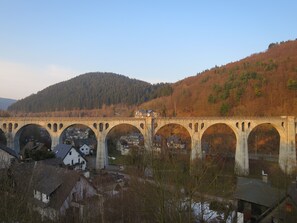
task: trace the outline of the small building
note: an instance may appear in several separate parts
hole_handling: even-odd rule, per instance
[[[263,223],[280,222],[296,222],[297,218],[297,186],[296,181],[290,185],[286,195],[282,201],[277,205],[272,208],[263,217],[259,222]]]
[[[91,149],[88,145],[84,144],[79,148],[79,150],[80,152],[85,155],[90,155],[90,151]]]
[[[135,117],[137,118],[152,117],[156,117],[154,118],[158,117],[158,113],[152,110],[148,110],[140,109],[142,110],[137,110],[135,113]]]
[[[237,184],[235,194],[234,196],[237,201],[238,212],[243,213],[244,218],[244,222],[259,222],[259,220],[263,218],[263,216],[270,212],[270,210],[278,205],[281,200],[285,197],[285,192],[282,190],[274,187],[269,183],[267,181],[266,174],[263,179],[264,180],[248,178],[240,177],[237,178]]]
[[[57,158],[61,158],[64,164],[68,166],[72,166],[74,169],[79,170],[85,170],[86,168],[86,160],[80,152],[75,149],[72,145],[62,144],[58,144],[54,149],[53,151],[55,154]]]
[[[19,159],[19,155],[13,150],[1,144],[0,145],[0,169],[7,168],[9,168],[12,163]]]
[[[30,202],[35,210],[44,218],[48,218],[55,221],[61,216],[65,215],[67,210],[71,208],[76,209],[79,213],[83,208],[82,201],[98,194],[95,188],[86,178],[75,171],[63,168],[60,168],[49,165],[45,165],[40,162],[32,162],[30,163],[24,163],[14,166],[12,175],[17,189],[28,194],[28,202]]]

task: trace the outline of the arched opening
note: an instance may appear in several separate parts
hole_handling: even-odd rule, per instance
[[[178,124],[167,124],[159,129],[154,135],[153,144],[153,153],[155,157],[160,159],[163,162],[169,161],[168,163],[173,165],[177,164],[181,168],[188,172],[190,165],[191,143],[191,136],[186,128]],[[174,168],[178,166],[175,166],[170,166],[170,168]]]
[[[249,135],[248,140],[249,165],[249,171],[251,176],[257,177],[261,177],[262,171],[267,174],[271,176],[276,174],[280,169],[278,164],[279,156],[280,140],[280,136],[277,130],[271,124],[267,123],[268,124],[262,124],[257,126],[253,129]]]
[[[1,128],[0,131],[0,144],[6,146],[7,146],[7,140],[5,134]]]
[[[201,141],[203,157],[206,164],[220,172],[222,175],[229,174],[233,175],[234,171],[235,163],[236,139],[236,136],[234,132],[228,125],[224,124],[214,124],[206,129],[202,136],[202,140]]]
[[[108,133],[106,137],[107,155],[108,164],[110,169],[112,166],[110,165],[119,166],[124,165],[135,166],[135,165],[139,166],[142,159],[142,155],[144,147],[144,138],[139,129],[133,125],[127,124],[121,124],[113,127]]]
[[[73,124],[64,129],[60,137],[59,142],[61,144],[69,144],[73,146],[76,150],[80,152],[80,153],[88,162],[88,169],[92,169],[96,168],[96,161],[97,145],[97,141],[96,136],[93,130],[87,126],[86,125],[78,124]]]
[[[22,158],[25,159],[40,160],[54,157],[54,155],[51,151],[51,139],[50,135],[46,129],[39,125],[35,124],[31,124],[24,126],[21,129],[20,128],[16,134],[14,141],[15,145],[15,149],[19,152]]]

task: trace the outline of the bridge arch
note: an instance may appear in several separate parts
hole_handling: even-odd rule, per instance
[[[179,135],[179,137],[183,140],[181,141],[185,141],[186,147],[186,149],[191,149],[192,145],[191,140],[192,140],[191,135],[191,131],[190,133],[188,128],[187,130],[187,127],[180,123],[174,122],[171,123],[167,123],[161,126],[157,126],[157,128],[155,129],[153,137],[155,137],[154,138],[158,136],[158,133],[163,135],[164,138],[165,134],[168,138],[170,136],[166,134],[166,129],[165,131],[164,129],[166,128],[170,128],[170,134],[171,136],[175,135]],[[180,130],[184,131],[185,134],[184,135],[180,135]],[[162,132],[163,129],[163,133]]]
[[[270,123],[260,123],[254,126],[250,132],[249,132],[247,141],[248,143],[248,151],[250,171],[250,175],[260,175],[262,170],[263,170],[270,175],[273,173],[274,176],[278,170],[280,172],[279,160],[280,154],[282,149],[285,149],[281,147],[281,135],[283,132],[283,130],[275,124]]]
[[[69,138],[74,138],[72,141],[75,141],[75,138],[81,139],[83,139],[88,136],[88,137],[93,135],[97,143],[97,131],[95,131],[92,127],[87,124],[76,123],[73,123],[66,125],[61,128],[61,132],[59,136],[59,143],[61,144],[65,144],[65,140],[69,139],[71,141],[71,139]],[[67,130],[69,130],[69,128],[74,128],[81,129],[75,132],[74,131],[74,135],[67,136]],[[90,131],[85,130],[84,134],[79,131],[82,129],[87,129]],[[80,135],[81,136],[79,136],[76,135]],[[72,136],[74,137],[70,137],[71,136]]]
[[[207,135],[214,134],[217,136],[218,135],[223,134],[224,136],[225,137],[220,137],[220,140],[226,140],[229,135],[234,138],[234,142],[233,140],[232,145],[236,150],[236,141],[238,140],[237,137],[236,131],[229,125],[225,123],[214,123],[216,124],[212,124],[206,128],[205,129],[201,134],[201,140],[202,144],[203,142],[207,136]],[[206,145],[202,145],[203,147]],[[235,150],[234,151],[235,153]]]
[[[190,126],[191,126],[191,124],[189,121],[189,125],[185,125],[184,123],[180,122],[168,121],[170,122],[160,123],[160,126],[157,122],[155,125],[154,130],[154,135],[162,128],[166,127],[168,125],[175,125],[183,127],[188,133],[190,136],[192,131],[192,130]]]
[[[200,132],[201,140],[203,136],[206,131],[210,128],[216,125],[224,125],[230,129],[231,129],[234,134],[236,138],[236,142],[238,139],[238,129],[236,129],[236,127],[227,122],[223,122],[220,121],[216,122],[212,122],[206,126],[202,128],[201,128]]]
[[[253,127],[252,127],[248,133],[247,137],[249,137],[251,133],[252,132],[257,128],[260,126],[266,125],[270,125],[276,130],[280,137],[280,138],[285,137],[286,137],[285,127],[285,123],[283,122],[279,123],[269,122],[255,122]]]
[[[42,125],[33,123],[30,123],[19,127],[16,132],[14,136],[14,148],[17,153],[20,153],[21,151],[21,147],[22,147],[25,145],[21,145],[20,142],[22,135],[26,129],[27,128],[37,128],[37,131],[33,133],[34,134],[33,139],[36,137],[42,140],[39,142],[45,143],[49,150],[51,147],[52,141],[52,137],[50,133],[46,127]],[[24,139],[25,141],[23,142],[26,142],[26,140]],[[49,137],[48,138],[48,139],[45,138]],[[32,133],[30,134],[32,135]]]
[[[114,163],[121,164],[116,161],[121,157],[127,155],[131,151],[136,151],[144,147],[144,134],[143,130],[140,125],[129,123],[117,123],[113,124],[111,123],[108,129],[105,133],[104,141],[105,157],[104,156],[105,161],[105,165],[114,164]]]
[[[134,123],[130,122],[111,122],[109,123],[105,123],[106,126],[106,124],[108,125],[108,129],[107,127],[104,134],[107,136],[110,132],[113,129],[118,126],[123,125],[127,125],[132,126],[138,130],[143,136],[145,135],[144,128],[144,124],[146,123],[142,122],[138,123],[137,124],[133,122]]]
[[[235,169],[235,159],[237,143],[238,138],[236,132],[231,126],[227,124],[222,122],[213,123],[205,128],[201,134],[201,139],[202,157],[206,163],[208,163],[219,171],[223,171],[223,174],[233,174]]]

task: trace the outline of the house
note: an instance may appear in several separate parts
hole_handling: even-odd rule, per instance
[[[277,205],[270,209],[263,217],[259,222],[263,223],[280,222],[295,223],[297,218],[297,184],[295,180],[290,186],[286,195],[282,201]]]
[[[81,212],[83,205],[82,201],[89,198],[97,195],[97,191],[93,185],[82,175],[75,171],[63,168],[56,167],[49,165],[45,165],[41,162],[32,162],[28,163],[23,163],[13,166],[12,175],[15,182],[16,190],[22,191],[22,193],[26,193],[28,197],[28,202],[32,205],[33,209],[40,213],[41,217],[55,220],[61,216],[65,215],[68,209],[77,209],[77,212]]]
[[[274,207],[278,205],[281,200],[285,197],[285,192],[282,190],[274,187],[269,183],[267,181],[267,175],[263,175],[263,180],[259,179],[256,179],[240,177],[237,178],[237,183],[236,190],[234,196],[237,201],[238,212],[243,213],[244,218],[244,222],[258,222],[265,215]]]
[[[86,160],[80,152],[75,149],[72,145],[62,144],[58,144],[54,149],[53,151],[55,154],[57,158],[61,158],[64,164],[68,166],[72,166],[74,169],[79,170],[85,170],[86,168]]]
[[[85,155],[90,155],[91,148],[87,145],[85,144],[83,144],[79,149],[80,152]]]
[[[1,144],[0,145],[0,169],[6,168],[10,167],[10,166],[14,161],[19,159],[19,155],[13,150]]]

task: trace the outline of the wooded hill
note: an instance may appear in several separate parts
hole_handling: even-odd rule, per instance
[[[220,67],[217,66],[209,70],[199,73],[195,76],[189,77],[172,85],[173,90],[173,94],[170,96],[159,98],[148,102],[142,105],[143,108],[155,109],[165,116],[233,116],[250,116],[281,115],[297,115],[297,40],[270,44],[265,52],[254,54],[237,62],[233,62]]]
[[[108,106],[117,104],[136,105],[161,96],[170,95],[172,90],[169,84],[162,83],[153,85],[149,83],[135,79],[131,79],[125,76],[112,73],[87,73],[69,80],[51,86],[37,93],[18,101],[9,107],[9,111],[28,112],[37,112],[60,111],[79,109],[99,109],[103,106]]]
[[[112,116],[116,115],[125,116],[132,116],[135,109],[154,109],[163,116],[244,116],[297,115],[297,40],[278,43],[271,43],[265,52],[254,54],[242,60],[219,67],[215,67],[173,84],[162,84],[152,85],[148,83],[123,76],[110,73],[89,73],[49,87],[16,103],[9,107],[9,111],[36,112],[46,112],[38,115],[69,116]],[[50,111],[61,111],[53,113],[47,113]]]

